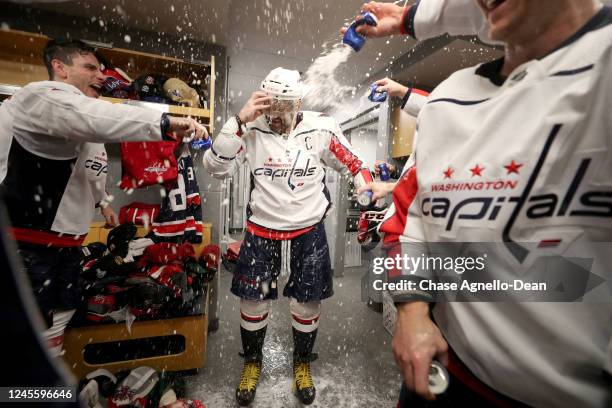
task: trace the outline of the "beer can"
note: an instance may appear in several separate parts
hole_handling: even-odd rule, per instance
[[[448,372],[444,366],[440,362],[433,360],[430,366],[428,378],[429,390],[432,394],[437,395],[444,393],[447,389],[449,385],[449,376]]]
[[[390,178],[390,174],[389,169],[386,163],[381,163],[379,164],[378,165],[380,181],[388,181]]]
[[[376,16],[370,12],[362,13],[363,18],[355,21],[349,26],[345,34],[344,34],[342,42],[348,45],[356,52],[360,51],[365,43],[366,39],[363,35],[357,33],[356,28],[364,24],[372,26],[376,26],[378,24],[378,20]]]
[[[206,138],[208,139],[203,139],[195,140],[191,142],[191,147],[198,150],[205,150],[209,149],[212,145],[212,141],[211,138]]]
[[[369,190],[366,190],[357,196],[357,200],[358,204],[364,207],[368,207],[372,202],[373,192]]]
[[[368,99],[373,102],[382,102],[386,101],[388,95],[386,91],[378,91],[378,85],[374,83],[375,84],[371,84],[368,90]]]

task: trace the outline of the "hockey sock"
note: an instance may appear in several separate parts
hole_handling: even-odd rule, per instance
[[[268,301],[260,302],[245,300],[241,300],[241,338],[245,360],[261,360],[263,355],[262,351],[266,333],[267,325],[267,320],[270,306]]]
[[[298,303],[295,299],[291,299],[290,306],[292,317],[292,327],[294,343],[294,357],[303,358],[309,357],[312,352],[316,337],[319,322],[320,312],[320,302]]]
[[[301,359],[305,359],[309,358],[312,352],[316,338],[317,332],[318,330],[316,329],[311,332],[303,332],[298,330],[293,327],[292,329],[293,333],[294,347],[294,358]]]

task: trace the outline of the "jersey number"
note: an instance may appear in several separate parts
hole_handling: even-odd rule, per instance
[[[187,205],[185,183],[184,178],[182,174],[178,174],[177,181],[178,187],[170,191],[168,196],[172,210],[175,211],[185,210]]]

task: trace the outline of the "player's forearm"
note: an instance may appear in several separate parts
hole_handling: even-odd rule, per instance
[[[475,1],[471,0],[427,0],[418,2],[408,8],[404,14],[402,25],[402,32],[412,37],[421,41],[447,34],[452,35],[471,35],[478,34],[486,23],[483,15]]]
[[[243,146],[241,137],[242,131],[241,127],[234,116],[227,121],[214,141],[212,148],[205,153],[203,160],[204,168],[216,178],[224,178],[233,174],[237,168],[236,161],[239,153]]]
[[[236,163],[236,159],[229,160],[221,157],[212,150],[214,149],[210,149],[205,152],[203,159],[203,166],[206,171],[216,178],[223,179],[229,177],[235,173],[239,165]]]
[[[401,107],[404,111],[413,116],[417,117],[420,111],[425,105],[427,102],[429,97],[429,93],[425,91],[419,89],[413,88],[406,88],[408,89],[406,93],[402,99],[402,103]]]
[[[416,319],[421,319],[425,318],[429,319],[429,304],[424,301],[414,301],[408,302],[396,303],[399,318]]]
[[[15,121],[16,132],[21,130],[32,133],[46,134],[52,137],[59,137],[88,142],[103,143],[125,141],[162,141],[162,113],[155,110],[120,104],[116,104],[88,97],[61,89],[39,89],[25,94],[19,105],[19,114]]]
[[[243,146],[243,142],[241,138],[244,129],[237,122],[236,117],[231,117],[224,125],[218,135],[215,139],[212,147],[214,155],[222,159],[229,160],[234,160]]]
[[[428,285],[422,284],[432,279],[434,272],[430,264],[427,260],[428,247],[425,242],[417,241],[412,242],[401,242],[401,252],[389,258],[393,259],[393,264],[386,264],[387,282],[394,285],[390,288],[389,292],[394,302],[399,303],[418,301],[427,302],[432,302],[434,299],[433,293],[428,290]]]

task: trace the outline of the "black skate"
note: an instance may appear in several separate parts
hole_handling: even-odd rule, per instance
[[[260,359],[252,360],[246,360],[245,360],[240,382],[236,390],[236,397],[237,401],[240,406],[248,406],[254,400],[258,383],[260,377],[262,362]]]
[[[293,385],[296,396],[304,405],[309,405],[314,401],[316,394],[316,390],[312,378],[310,368],[310,361],[313,360],[309,357],[303,358],[294,358],[293,367]]]

